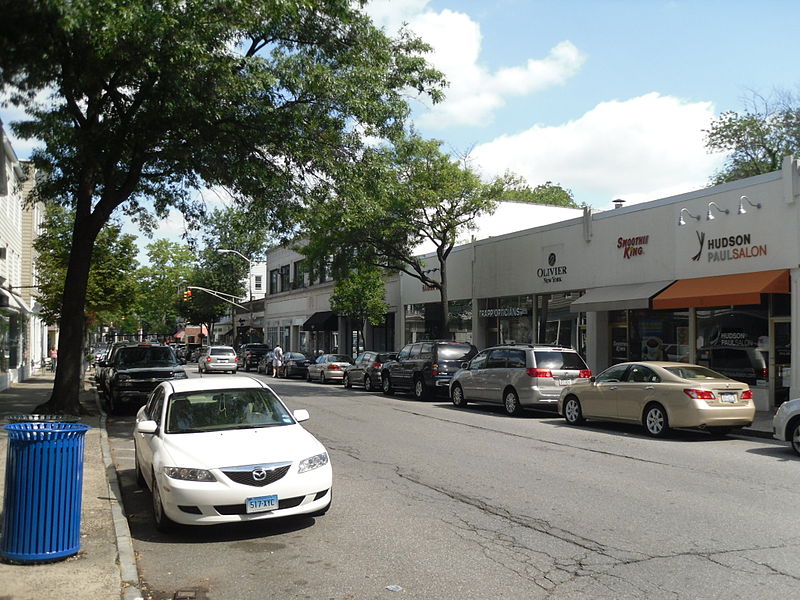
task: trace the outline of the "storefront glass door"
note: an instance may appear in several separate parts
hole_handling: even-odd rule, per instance
[[[770,344],[769,355],[770,359],[769,370],[769,383],[771,404],[774,408],[789,399],[789,391],[791,380],[791,323],[789,317],[778,317],[770,319]]]

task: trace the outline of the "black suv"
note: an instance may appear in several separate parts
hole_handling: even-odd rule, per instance
[[[148,344],[138,344],[119,348],[108,367],[106,374],[106,391],[105,398],[107,411],[115,415],[123,404],[135,402],[141,405],[160,382],[173,379],[186,379],[187,375],[171,347]]]
[[[474,345],[464,342],[432,340],[406,345],[398,354],[397,359],[384,364],[381,373],[383,393],[390,395],[397,390],[411,391],[416,399],[423,400],[439,390],[447,391],[452,375],[461,368],[462,363],[471,359],[478,351]]]
[[[261,343],[249,343],[241,346],[239,350],[239,366],[247,372],[252,368],[257,369],[260,361],[263,356],[271,350],[269,345]]]

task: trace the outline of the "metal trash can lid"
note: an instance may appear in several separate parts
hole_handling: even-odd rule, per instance
[[[39,414],[20,414],[16,415],[10,415],[5,418],[10,423],[37,422],[75,423],[80,421],[80,417],[73,415],[40,414]]]
[[[76,423],[32,422],[29,422],[8,424],[3,426],[8,434],[9,440],[16,441],[22,440],[31,441],[35,441],[70,438],[84,436],[82,435],[91,428],[88,424]]]

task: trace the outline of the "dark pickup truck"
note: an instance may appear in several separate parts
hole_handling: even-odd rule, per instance
[[[119,348],[107,369],[105,378],[106,382],[105,402],[108,413],[117,414],[123,405],[132,404],[143,405],[152,391],[161,381],[187,378],[187,374],[171,347],[147,344],[138,344]]]

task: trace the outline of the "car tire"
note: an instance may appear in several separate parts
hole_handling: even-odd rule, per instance
[[[643,425],[646,431],[651,437],[662,438],[668,434],[669,430],[668,418],[665,410],[659,403],[652,403],[645,408],[643,420]]]
[[[168,533],[174,530],[176,526],[175,522],[170,519],[164,512],[163,505],[155,474],[153,472],[152,479],[152,506],[155,525],[158,531],[164,533]]]
[[[419,376],[414,379],[413,394],[415,399],[421,401],[427,400],[429,393],[424,381],[423,377]]]
[[[788,433],[787,438],[790,442],[792,447],[796,454],[800,455],[800,419],[796,419],[793,423],[791,423],[788,429]]]
[[[392,395],[394,392],[394,388],[393,388],[390,376],[388,374],[384,374],[382,380],[382,390],[385,395]]]
[[[322,371],[320,375],[320,381],[318,381],[322,384],[326,384],[328,383],[324,371]]]
[[[364,379],[363,383],[365,392],[370,392],[374,391],[373,389],[371,377],[368,373],[364,378]]]
[[[352,387],[352,383],[349,377],[346,373],[343,377],[343,384],[345,389],[351,389]]]
[[[523,410],[520,404],[518,395],[513,388],[509,388],[504,392],[503,399],[503,405],[506,412],[509,416],[520,416]]]
[[[451,400],[454,406],[462,408],[467,406],[467,401],[464,394],[463,389],[459,384],[455,384],[452,389],[451,396]]]
[[[579,399],[574,396],[568,396],[565,401],[563,410],[564,412],[564,417],[567,423],[574,426],[582,424],[585,420],[582,413],[582,408]]]

